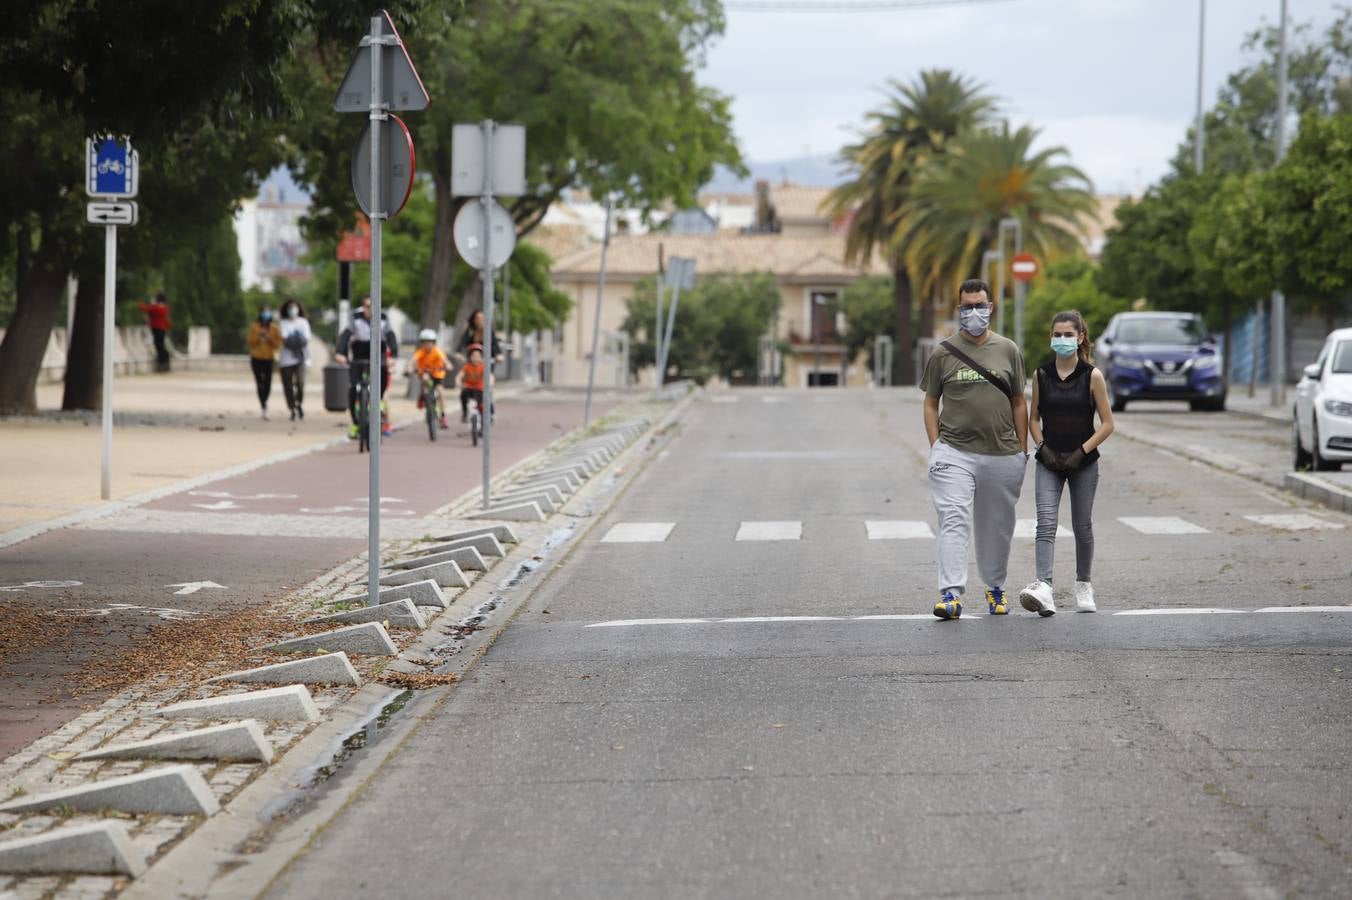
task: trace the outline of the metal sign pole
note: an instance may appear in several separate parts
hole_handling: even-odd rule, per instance
[[[656,308],[655,319],[654,342],[655,391],[660,391],[663,380],[661,366],[661,360],[663,353],[663,331],[662,324],[664,279],[660,267],[655,285]]]
[[[368,375],[373,401],[364,412],[368,417],[369,455],[368,546],[368,605],[378,604],[380,568],[380,455],[382,438],[381,419],[383,370],[382,283],[382,228],[385,211],[381,203],[382,166],[381,153],[382,126],[385,118],[382,100],[382,17],[371,17],[371,91],[369,114],[371,138],[370,293],[372,301],[368,366]]]
[[[1283,290],[1274,290],[1271,296],[1270,315],[1269,368],[1270,406],[1277,407],[1284,405],[1286,367],[1286,300]],[[1278,84],[1275,161],[1279,165],[1285,157],[1285,129],[1287,110],[1288,55],[1287,44],[1287,1],[1282,0],[1280,7],[1280,30],[1278,71],[1277,76]]]
[[[1015,285],[1014,312],[1014,341],[1021,352],[1024,347],[1024,316],[1026,299],[1027,283],[1020,279]],[[1014,247],[1016,256],[1022,253],[1022,233],[1021,220],[1016,219],[1014,226]],[[1001,266],[1002,273],[1005,266],[1002,259]]]
[[[483,437],[483,471],[482,478],[483,508],[488,510],[490,503],[491,458],[491,427],[493,411],[493,312],[494,300],[493,267],[491,259],[491,215],[493,200],[493,132],[495,125],[492,120],[485,120],[481,125],[483,139],[484,179],[483,190],[480,200],[483,210],[483,256],[484,264],[481,273],[483,289],[484,331],[484,407],[482,419]]]
[[[101,499],[111,499],[111,447],[112,425],[113,337],[115,325],[115,311],[117,226],[107,225],[105,229],[104,316],[102,374],[102,407],[101,411],[102,427]]]
[[[586,399],[584,409],[584,428],[590,424],[595,376],[599,344],[601,316],[607,269],[607,257],[610,238],[610,228],[612,205],[608,197],[605,206],[605,215],[600,270],[594,318]]]
[[[674,329],[674,323],[684,275],[683,271],[678,274],[672,289],[672,296],[667,312],[667,322],[663,352],[661,357],[658,375],[658,389],[663,386],[667,369]],[[671,265],[684,267],[686,262],[673,259]]]

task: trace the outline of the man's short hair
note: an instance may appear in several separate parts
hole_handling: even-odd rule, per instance
[[[984,292],[988,300],[991,300],[993,295],[989,286],[984,280],[975,278],[966,280],[961,284],[959,292],[960,296],[966,294],[972,294]]]

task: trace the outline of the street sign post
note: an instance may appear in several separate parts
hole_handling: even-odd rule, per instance
[[[610,231],[612,211],[612,202],[608,196],[605,205],[605,216],[603,228],[603,239],[598,286],[597,290],[589,366],[587,391],[584,409],[584,428],[590,424],[591,413],[596,366],[599,347],[601,315],[607,271],[608,250],[610,242]]]
[[[659,335],[659,351],[657,357],[657,367],[655,390],[660,392],[663,385],[668,362],[676,315],[681,290],[694,288],[695,260],[690,258],[672,257],[669,262],[665,278],[666,283],[672,290],[671,302],[667,312],[668,317],[664,337]]]
[[[1016,252],[1010,262],[1010,274],[1015,280],[1015,331],[1014,340],[1021,351],[1024,347],[1024,322],[1026,303],[1027,286],[1038,274],[1040,267],[1037,259],[1033,255],[1021,252],[1021,227],[1015,230],[1016,240]]]
[[[137,220],[137,204],[118,201],[136,197],[139,187],[139,157],[127,138],[101,136],[86,140],[86,192],[93,200],[86,206],[86,221],[91,224],[102,225],[105,231],[104,307],[102,345],[101,461],[101,497],[105,500],[111,499],[111,447],[112,425],[113,336],[115,326],[117,227],[134,225]]]
[[[382,222],[398,212],[407,198],[413,177],[414,151],[406,127],[396,118],[393,130],[385,127],[391,111],[426,109],[430,100],[388,12],[383,10],[369,19],[369,33],[363,37],[332,104],[336,112],[366,113],[369,123],[363,134],[369,146],[367,161],[354,160],[353,182],[360,206],[370,220],[370,259],[371,333],[368,375],[378,396],[383,360],[382,295]],[[368,606],[378,603],[380,562],[379,529],[380,503],[368,503]],[[375,439],[370,442],[369,467],[369,498],[380,498],[381,403],[373,402],[366,411],[369,432]],[[365,180],[354,169],[365,164]],[[354,156],[361,157],[361,147]]]
[[[452,229],[456,245],[463,258],[480,271],[483,292],[485,376],[484,389],[482,502],[486,510],[490,504],[492,411],[493,407],[493,369],[495,361],[492,357],[495,271],[509,259],[516,240],[515,227],[510,214],[495,201],[495,195],[518,195],[526,191],[524,126],[500,125],[490,119],[476,125],[460,123],[453,126],[452,196],[478,196],[479,204],[466,204],[457,217]],[[468,229],[477,223],[479,229],[478,247],[474,246]],[[497,147],[498,134],[503,133],[507,148],[502,150]],[[467,210],[477,206],[477,214]]]

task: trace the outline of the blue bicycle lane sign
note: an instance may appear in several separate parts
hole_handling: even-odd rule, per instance
[[[86,140],[87,174],[86,192],[89,196],[103,198],[131,198],[137,196],[139,177],[139,159],[129,140],[110,137],[101,137]]]

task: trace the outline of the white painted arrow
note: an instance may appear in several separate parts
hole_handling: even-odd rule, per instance
[[[166,587],[177,587],[182,589],[172,592],[176,595],[188,595],[193,594],[203,589],[227,589],[227,587],[211,581],[202,581],[198,582],[192,582],[166,585]]]
[[[193,505],[199,508],[215,511],[230,509],[237,509],[242,507],[230,500],[223,500],[215,503],[207,504],[198,503]]]

